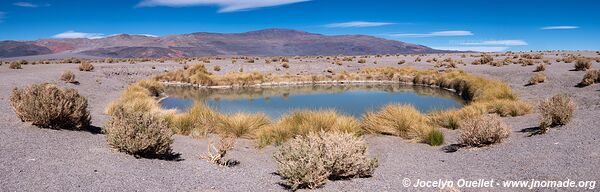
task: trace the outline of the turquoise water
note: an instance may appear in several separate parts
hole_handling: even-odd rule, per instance
[[[329,85],[282,87],[230,89],[203,89],[187,87],[170,87],[165,91],[169,97],[161,101],[162,107],[166,109],[176,109],[180,111],[184,111],[191,107],[194,102],[203,102],[217,111],[228,114],[239,112],[255,113],[261,112],[275,119],[292,110],[306,110],[333,109],[343,114],[360,117],[367,111],[376,111],[388,104],[409,104],[415,106],[419,111],[426,113],[436,110],[442,110],[462,107],[465,103],[460,97],[449,91],[435,88],[395,84],[393,85]]]

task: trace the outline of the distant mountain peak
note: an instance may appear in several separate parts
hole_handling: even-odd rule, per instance
[[[277,28],[270,28],[261,30],[238,33],[212,33],[202,32],[180,35],[172,35],[161,37],[153,37],[142,35],[121,34],[99,39],[45,39],[34,41],[25,41],[16,43],[12,41],[0,41],[0,57],[11,57],[57,53],[69,51],[69,53],[102,57],[180,57],[218,55],[245,55],[268,56],[293,56],[298,55],[302,56],[317,55],[357,55],[380,54],[417,54],[451,52],[449,51],[436,50],[425,46],[412,44],[365,35],[341,35],[331,36],[312,33],[298,30]]]

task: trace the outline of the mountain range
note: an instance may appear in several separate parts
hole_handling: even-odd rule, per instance
[[[340,35],[330,36],[289,29],[266,29],[262,30],[240,33],[208,33],[204,32],[156,37],[141,35],[132,35],[124,34],[94,39],[81,38],[69,39],[43,39],[32,41],[0,41],[0,58],[42,55],[64,54],[98,57],[127,58],[146,58],[207,56],[214,55],[241,55],[264,56],[305,56],[328,55],[357,55],[380,54],[412,54],[445,53],[454,51],[438,50],[425,46],[363,35]]]

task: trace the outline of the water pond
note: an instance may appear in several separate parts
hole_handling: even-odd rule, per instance
[[[409,104],[415,106],[419,111],[426,113],[436,110],[443,110],[462,107],[466,102],[453,92],[442,89],[418,86],[393,84],[375,85],[320,85],[253,88],[219,89],[211,89],[187,87],[168,87],[166,91],[168,97],[160,101],[162,107],[166,109],[176,109],[184,112],[196,102],[203,102],[217,111],[228,114],[239,112],[254,113],[261,112],[275,119],[293,110],[309,110],[334,109],[340,113],[360,118],[367,111],[377,111],[387,104]]]

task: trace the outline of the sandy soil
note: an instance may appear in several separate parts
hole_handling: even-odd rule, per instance
[[[209,139],[197,140],[184,136],[175,136],[174,151],[181,154],[181,161],[170,161],[151,159],[140,159],[112,150],[107,144],[104,135],[92,132],[39,129],[17,119],[9,104],[8,98],[12,89],[34,83],[49,82],[78,89],[80,93],[88,98],[94,126],[101,127],[108,117],[103,114],[105,106],[112,100],[116,99],[127,84],[183,65],[168,62],[163,64],[153,63],[127,64],[95,64],[96,68],[94,72],[80,72],[74,64],[26,65],[20,70],[10,70],[7,65],[0,66],[0,162],[0,191],[266,191],[286,190],[277,183],[281,180],[275,173],[275,163],[272,157],[274,146],[256,150],[250,140],[239,140],[229,157],[240,161],[241,165],[231,168],[218,167],[197,158],[205,151]],[[515,65],[499,67],[488,66],[458,65],[460,69],[494,79],[500,79],[508,83],[522,99],[533,103],[557,93],[567,93],[573,95],[578,104],[575,119],[566,126],[551,130],[549,134],[528,137],[529,133],[521,131],[538,126],[538,114],[503,119],[513,128],[513,134],[507,142],[487,148],[475,149],[462,149],[453,153],[446,153],[443,148],[411,143],[397,137],[370,135],[366,137],[373,157],[379,158],[380,166],[371,178],[328,182],[320,191],[437,191],[438,189],[425,189],[403,188],[403,178],[428,180],[449,179],[456,181],[460,179],[529,180],[600,180],[600,150],[596,136],[600,129],[600,84],[581,88],[575,87],[585,72],[570,71],[574,64],[556,63],[554,54],[548,54],[544,57],[554,63],[546,68],[547,82],[532,86],[524,86],[536,67]],[[430,55],[423,58],[423,62],[413,63],[414,56],[402,57],[369,58],[365,65],[347,61],[341,67],[322,60],[290,60],[290,69],[284,69],[278,64],[265,64],[262,60],[253,64],[244,63],[240,60],[236,65],[227,60],[213,61],[206,67],[211,70],[213,65],[220,65],[222,69],[219,73],[238,70],[298,74],[309,74],[322,73],[329,68],[336,72],[344,70],[355,71],[365,67],[396,66],[399,59],[404,59],[408,62],[402,66],[414,66],[420,68],[433,68],[433,64],[426,63],[427,58],[439,56]],[[80,85],[66,84],[58,80],[61,73],[66,70],[73,70]],[[528,189],[496,187],[492,188],[461,189],[461,191],[523,191]],[[447,146],[456,143],[457,131],[445,130]],[[595,52],[582,52],[584,56],[599,57]],[[474,58],[466,57],[464,63],[470,63]],[[600,65],[594,61],[593,68],[598,69]],[[579,191],[584,189],[575,188],[566,190]],[[541,188],[536,191],[555,190]],[[458,54],[452,58],[461,59]]]

